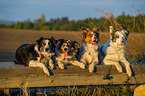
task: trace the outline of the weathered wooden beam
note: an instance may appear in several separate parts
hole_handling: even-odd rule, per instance
[[[134,76],[132,77],[128,77],[126,74],[120,73],[117,71],[115,66],[112,66],[98,65],[96,69],[97,69],[95,73],[89,73],[88,69],[82,69],[76,66],[72,66],[72,65],[67,66],[67,69],[63,70],[62,70],[57,67],[56,68],[55,70],[51,70],[53,74],[52,76],[48,76],[44,74],[43,70],[40,68],[31,68],[26,66],[18,65],[14,65],[14,63],[12,62],[1,62],[0,65],[0,88],[19,88],[20,86],[31,87],[40,87],[59,86],[68,86],[87,85],[98,85],[117,84],[140,84],[145,83],[145,65],[133,65],[131,66],[134,73]]]

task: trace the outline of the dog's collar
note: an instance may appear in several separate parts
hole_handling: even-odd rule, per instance
[[[40,63],[41,61],[44,57],[44,55],[42,53],[40,56]]]

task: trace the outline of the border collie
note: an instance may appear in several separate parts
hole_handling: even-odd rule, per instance
[[[84,64],[78,61],[77,60],[75,56],[76,54],[77,49],[79,45],[80,44],[76,41],[73,41],[69,40],[59,39],[57,45],[55,52],[55,57],[56,55],[55,60],[56,58],[56,63],[60,68],[61,69],[65,69],[66,67],[66,65],[71,64],[76,66],[80,66],[81,68],[85,69],[85,66],[81,66],[84,65]]]
[[[83,66],[86,66],[86,64],[89,64],[89,72],[91,73],[95,71],[95,67],[98,63],[99,62],[98,57],[98,52],[99,40],[100,42],[99,38],[99,34],[100,28],[95,28],[91,31],[87,28],[86,27],[82,27],[82,31],[83,45],[79,48],[78,52],[77,56],[78,54],[78,60],[84,64]]]
[[[129,31],[124,30],[120,31],[116,31],[118,30],[114,27],[112,26],[108,27],[110,28],[110,40],[106,41],[108,42],[102,46],[99,47],[99,52],[100,62],[104,63],[106,65],[115,65],[117,69],[119,72],[123,72],[122,68],[120,64],[120,63],[124,63],[126,67],[126,70],[129,77],[130,75],[131,77],[132,73],[130,66],[130,63],[126,60],[125,55],[124,48],[127,43],[127,39],[129,34]]]
[[[16,51],[14,62],[17,64],[21,64],[26,66],[35,67],[39,67],[43,68],[44,73],[47,73],[45,74],[50,75],[50,73],[47,67],[46,67],[49,62],[50,67],[51,66],[54,65],[51,63],[53,63],[51,59],[53,54],[54,54],[55,46],[56,48],[55,39],[53,37],[49,38],[45,38],[41,37],[41,38],[37,40],[35,44],[24,44],[19,47]]]

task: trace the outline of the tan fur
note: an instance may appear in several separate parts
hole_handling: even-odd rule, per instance
[[[95,67],[98,63],[98,54],[99,38],[99,32],[100,28],[94,28],[92,32],[88,29],[89,28],[84,27],[82,29],[83,47],[82,45],[79,49],[78,60],[84,64],[85,65],[80,65],[82,66],[86,66],[86,64],[89,64],[89,72],[91,73],[95,71]]]

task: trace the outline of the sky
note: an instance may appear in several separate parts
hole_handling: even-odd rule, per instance
[[[125,15],[134,15],[134,11],[133,9],[135,8],[135,14],[138,14],[138,9],[141,13],[141,11],[145,13],[145,0],[0,0],[0,20],[7,21],[15,21],[15,22],[19,21],[23,21],[28,20],[28,18],[32,21],[39,19],[42,15],[43,14],[45,15],[46,19],[46,21],[49,21],[52,17],[53,19],[57,18],[68,17],[70,21],[71,20],[82,20],[88,18],[98,18],[104,17],[104,15],[95,9],[98,9],[102,11],[105,10],[109,10],[115,17],[121,15],[123,11],[124,13],[125,11]],[[133,7],[134,5],[134,8]]]

